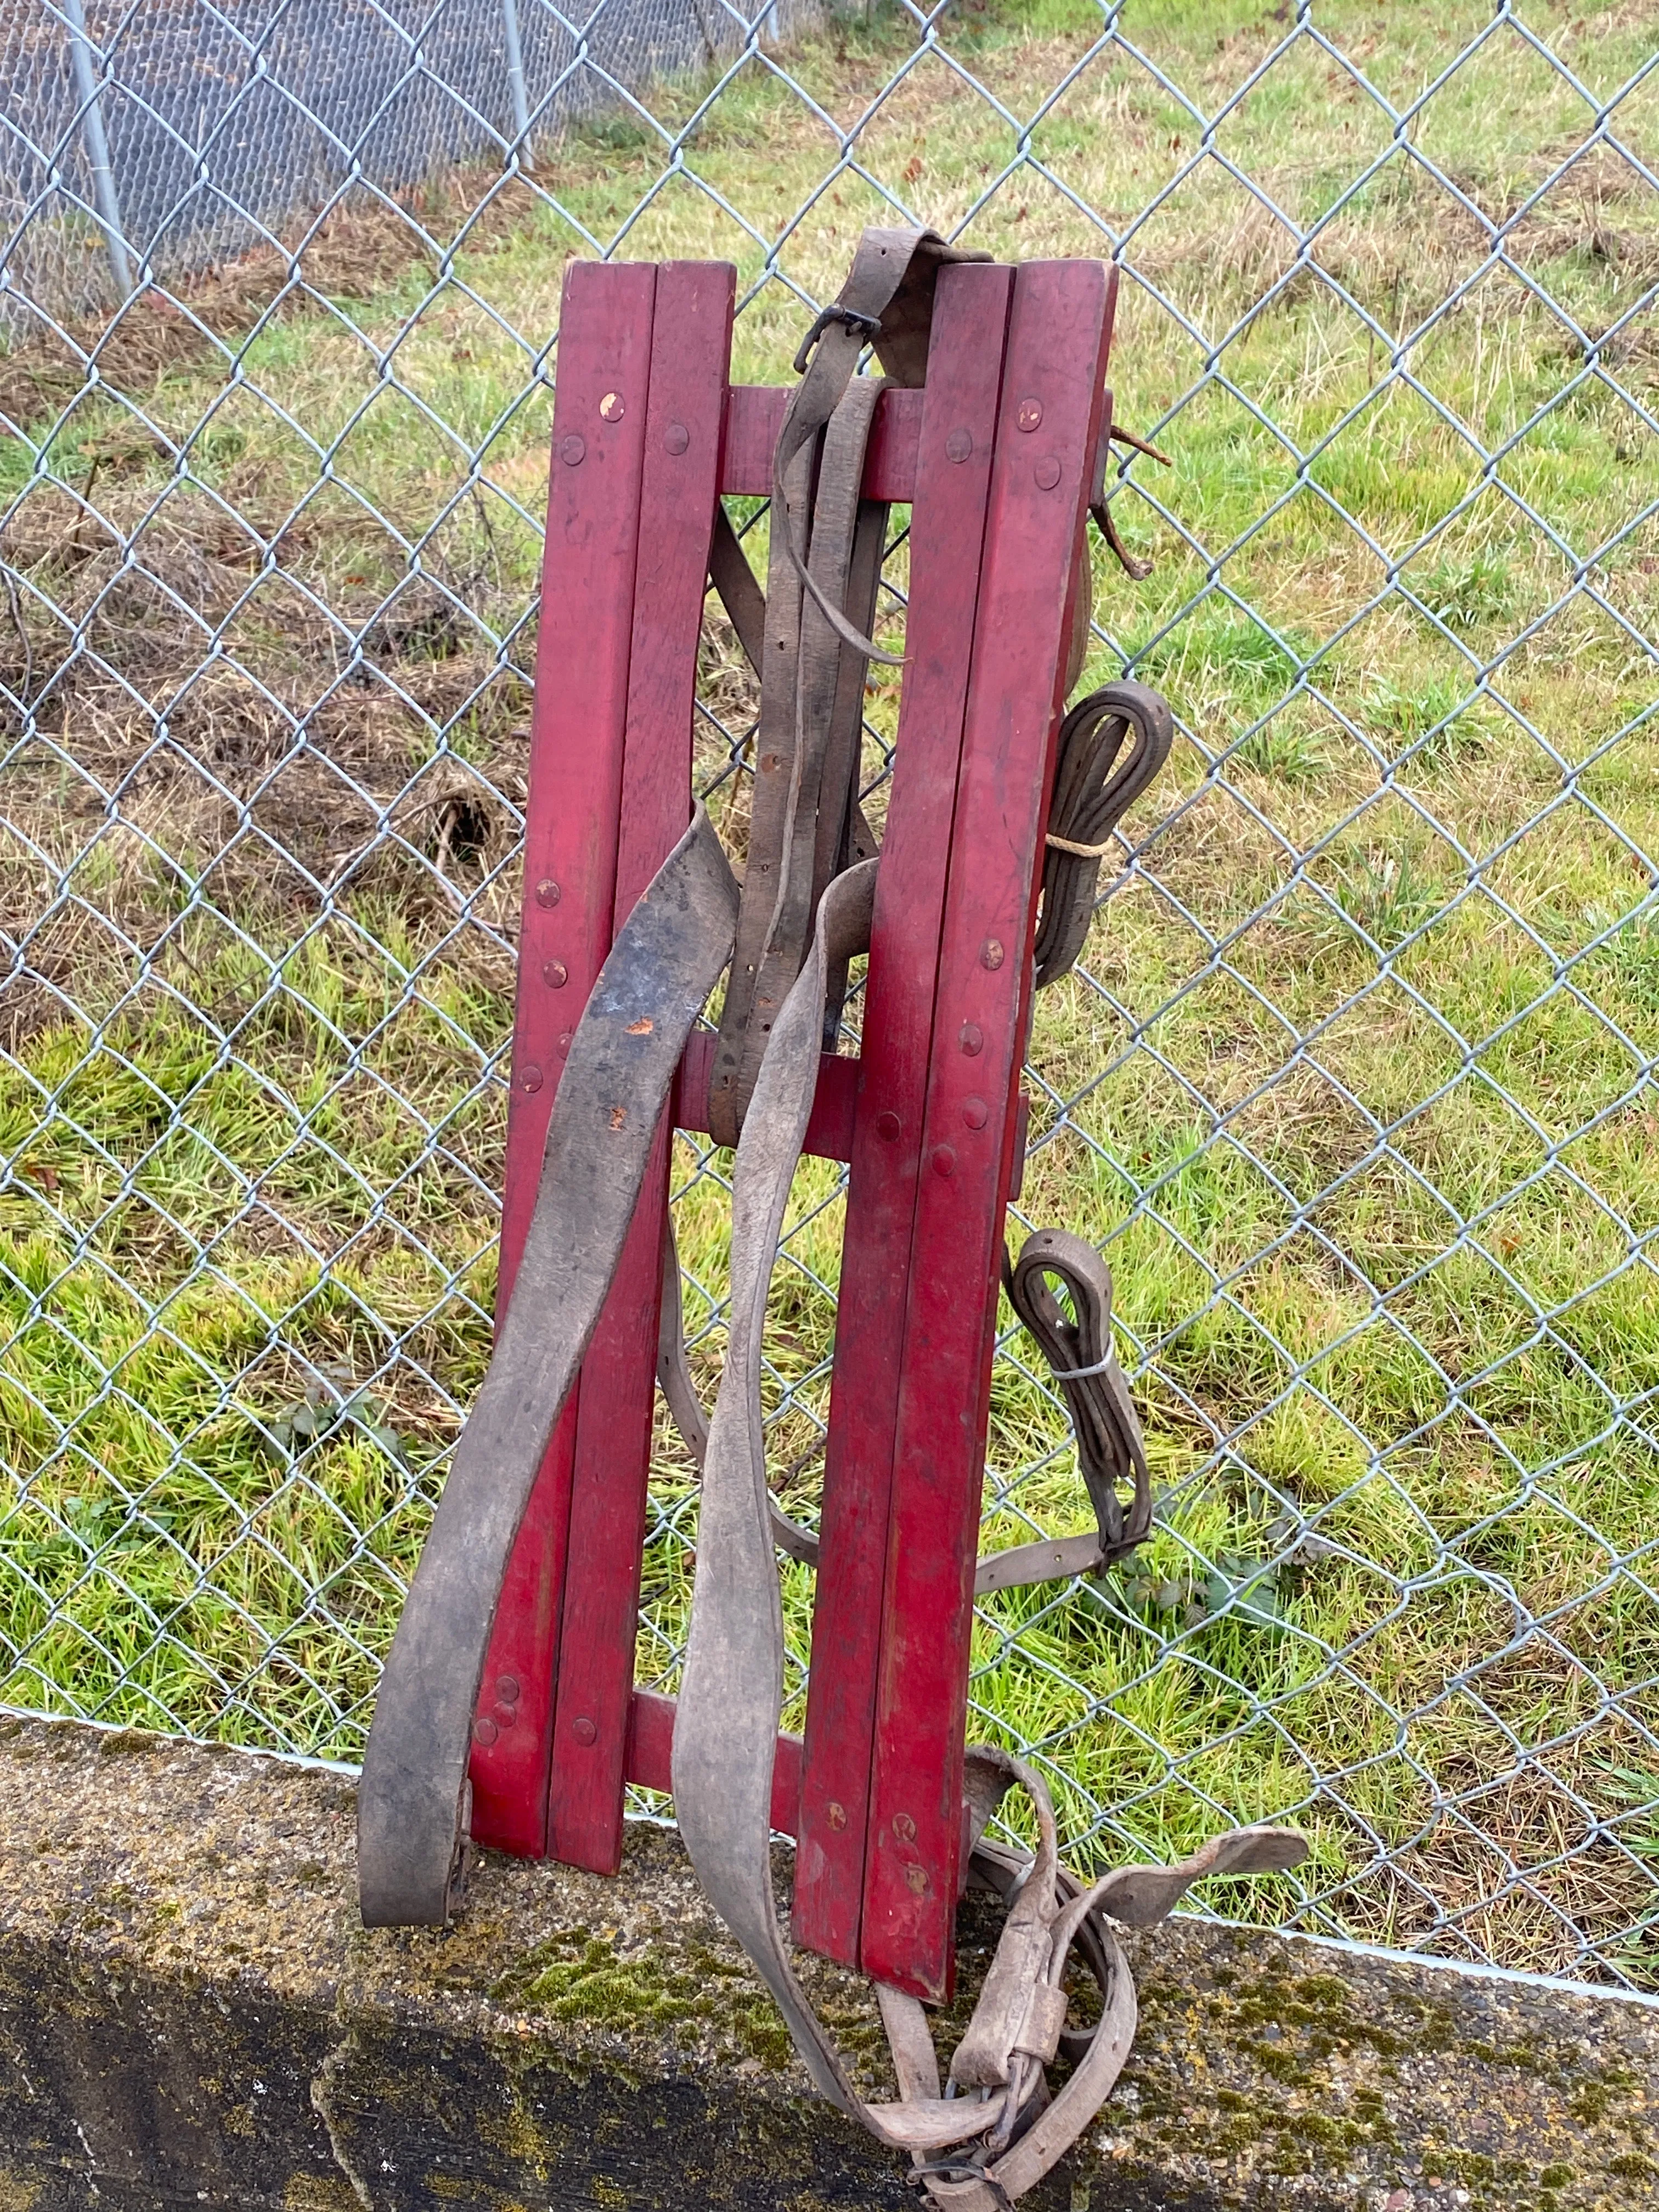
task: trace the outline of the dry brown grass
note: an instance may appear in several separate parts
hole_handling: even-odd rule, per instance
[[[276,240],[143,292],[113,314],[104,308],[58,316],[37,307],[0,355],[0,428],[30,426],[76,398],[85,389],[89,363],[115,392],[139,399],[167,377],[226,362],[270,317],[314,314],[325,301],[366,301],[435,266],[437,252],[463,235],[477,252],[521,228],[532,204],[527,188],[514,182],[485,197],[499,180],[493,172],[462,169],[392,195],[350,186],[320,216],[295,217]],[[21,317],[33,302],[27,298],[14,309]]]

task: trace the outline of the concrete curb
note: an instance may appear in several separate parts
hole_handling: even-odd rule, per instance
[[[466,1917],[452,1931],[363,1932],[353,1906],[353,1796],[349,1778],[159,1738],[13,1720],[0,1736],[0,2212],[147,2211],[196,2203],[309,2212],[543,2212],[543,2208],[912,2208],[898,2162],[810,2094],[769,2000],[703,1903],[674,1836],[638,1826],[616,1881],[487,1858],[475,1870]],[[1430,2207],[1611,2212],[1659,2205],[1659,2008],[1568,1986],[1453,1972],[1334,1947],[1185,1920],[1136,1942],[1142,2029],[1126,2079],[1078,2155],[1026,2204],[1044,2212],[1194,2212],[1288,2203],[1316,2212],[1424,2212]],[[873,2003],[859,1981],[810,1960],[803,1969],[817,2002],[875,2087],[885,2069]],[[964,1978],[971,1984],[995,1928],[964,1920]]]

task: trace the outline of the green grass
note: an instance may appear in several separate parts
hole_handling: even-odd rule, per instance
[[[1659,1464],[1640,1411],[1659,1383],[1659,1302],[1640,1243],[1656,1226],[1659,748],[1653,732],[1659,472],[1652,434],[1571,334],[1616,330],[1607,365],[1651,410],[1659,353],[1635,307],[1659,275],[1659,205],[1608,149],[1573,168],[1512,231],[1492,271],[1481,226],[1403,152],[1363,88],[1305,38],[1226,116],[1217,147],[1316,241],[1301,266],[1285,228],[1217,161],[1197,166],[1194,119],[1074,0],[1006,1],[942,19],[941,43],[1031,128],[1024,142],[934,54],[904,77],[860,132],[856,160],[915,212],[1007,258],[1125,249],[1114,378],[1118,414],[1175,458],[1130,466],[1115,512],[1153,574],[1133,583],[1096,549],[1097,644],[1085,683],[1130,668],[1168,693],[1184,731],[1167,777],[1131,823],[1140,852],[1072,978],[1038,1002],[1025,1218],[1075,1227],[1105,1249],[1164,1509],[1146,1559],[1092,1591],[1012,1593],[987,1602],[975,1642],[977,1729],[1040,1745],[1079,1852],[1187,1849],[1228,1814],[1306,1820],[1325,1925],[1452,1950],[1650,1982],[1656,1614],[1637,1555],[1659,1510]],[[8,1700],[350,1758],[451,1441],[487,1360],[512,936],[550,389],[532,379],[571,252],[732,258],[747,296],[770,243],[805,289],[833,293],[862,223],[890,212],[787,86],[750,67],[710,106],[660,191],[666,140],[630,120],[569,132],[448,264],[378,248],[308,306],[75,398],[45,398],[0,452],[6,558],[27,586],[1,677],[21,688],[26,633],[42,737],[6,757],[7,928],[27,950],[0,1014],[0,1389],[11,1437],[0,1502]],[[1421,112],[1411,141],[1492,218],[1506,219],[1588,133],[1590,111],[1504,26]],[[810,1517],[828,1392],[841,1208],[829,1170],[802,1167],[769,1351],[779,1490]],[[1085,1507],[1060,1410],[1016,1340],[994,1377],[987,1542],[1081,1526]],[[1288,31],[1259,6],[1129,6],[1123,31],[1211,114]],[[1396,103],[1415,97],[1491,12],[1337,2],[1316,21]],[[661,1434],[641,1675],[672,1682],[696,1503],[683,1452]],[[683,1139],[678,1216],[698,1373],[713,1395],[727,1231],[723,1189]],[[808,44],[790,67],[847,127],[911,50],[908,21],[882,12]],[[1652,43],[1639,9],[1527,8],[1522,19],[1605,98]],[[733,374],[781,380],[804,320],[795,295],[769,282],[739,316]],[[747,792],[712,730],[699,758],[720,823],[740,845]],[[738,731],[751,693],[716,624],[704,696]],[[784,1569],[798,1714],[811,1577]],[[1650,162],[1659,114],[1644,88],[1613,128]],[[410,210],[447,241],[457,203],[437,185]],[[880,671],[869,713],[890,738],[898,694]],[[1273,1915],[1280,1884],[1216,1905]],[[678,125],[708,88],[653,95]],[[86,624],[81,657],[48,601]]]

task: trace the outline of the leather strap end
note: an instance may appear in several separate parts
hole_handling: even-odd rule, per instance
[[[921,2152],[944,2149],[981,2135],[1000,2118],[1006,2100],[1005,2091],[979,2101],[962,2097],[867,2105],[861,2107],[861,2116],[873,2135],[893,2148]]]
[[[1009,2063],[1028,2016],[1033,1990],[1042,1986],[1052,1949],[1048,1925],[1036,1917],[1025,1918],[1019,1909],[1029,1895],[1024,1891],[1006,1923],[974,2014],[951,2063],[951,2076],[961,2087],[990,2089],[1006,2085],[1009,2079]],[[1036,1899],[1036,1882],[1029,1886],[1030,1897]]]

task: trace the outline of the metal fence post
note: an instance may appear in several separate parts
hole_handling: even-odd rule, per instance
[[[82,110],[82,125],[95,202],[106,236],[108,258],[120,300],[124,302],[133,294],[131,265],[122,230],[121,216],[101,111],[98,79],[94,70],[94,51],[87,30],[82,0],[62,0],[70,33],[70,53],[77,94]]]
[[[511,98],[516,149],[522,168],[534,169],[533,155],[529,139],[529,113],[516,0],[501,0],[507,70]]]

